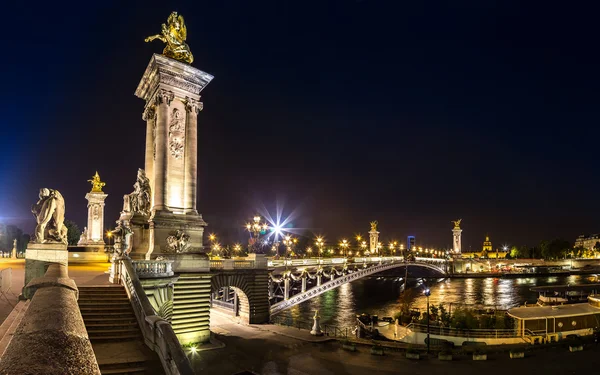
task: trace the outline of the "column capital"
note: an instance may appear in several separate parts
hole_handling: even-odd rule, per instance
[[[155,115],[155,107],[153,106],[147,106],[143,112],[142,117],[143,120],[146,121],[150,120],[151,118],[152,120]]]
[[[185,108],[188,113],[192,112],[196,114],[203,110],[203,104],[200,100],[195,100],[189,97],[185,97]]]
[[[171,91],[163,89],[159,89],[156,94],[155,98],[156,102],[156,104],[161,104],[166,103],[168,107],[169,106],[174,98],[174,93]]]

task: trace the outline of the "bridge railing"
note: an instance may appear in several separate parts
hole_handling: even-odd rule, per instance
[[[173,276],[174,274],[172,267],[173,260],[136,260],[132,261],[135,271],[139,278],[151,278],[166,277]]]
[[[285,265],[292,266],[296,266],[325,265],[341,265],[345,263],[376,263],[394,261],[402,261],[404,257],[351,257],[347,258],[322,258],[286,259],[270,259],[268,262],[268,266],[272,267],[285,266]]]
[[[157,353],[161,361],[164,370],[167,375],[193,375],[194,373],[190,363],[177,338],[170,323],[157,315],[150,302],[139,280],[132,262],[129,258],[119,260],[121,267],[121,283],[124,285],[144,338],[145,344]]]
[[[242,269],[252,269],[256,268],[256,262],[252,260],[230,259],[223,259],[219,260],[210,260],[210,269],[221,269],[225,270]]]
[[[460,337],[485,338],[509,338],[520,337],[519,332],[513,329],[460,329],[436,326],[429,325],[429,333],[433,335]],[[415,332],[427,333],[427,325],[412,323],[405,327]]]

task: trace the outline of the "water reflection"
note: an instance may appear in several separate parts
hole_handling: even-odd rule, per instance
[[[310,324],[315,310],[319,310],[323,324],[328,324],[344,327],[354,325],[355,315],[363,313],[376,314],[380,316],[393,316],[400,308],[398,298],[403,288],[402,282],[395,278],[365,278],[336,288],[279,314],[302,323]],[[595,278],[577,275],[569,276],[509,279],[499,278],[475,279],[447,279],[437,283],[427,283],[431,291],[430,304],[444,304],[448,308],[451,303],[453,309],[462,304],[495,306],[500,309],[507,309],[527,302],[534,303],[538,295],[528,289],[534,286],[572,284],[586,284],[595,282]],[[414,287],[419,293],[415,301],[414,307],[425,311],[426,305],[426,299],[421,292],[425,289],[424,283],[418,282]]]

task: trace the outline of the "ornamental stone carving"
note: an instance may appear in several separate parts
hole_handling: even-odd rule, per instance
[[[203,108],[203,103],[197,100],[192,99],[188,97],[186,97],[185,104],[185,108],[187,112],[192,113],[198,114]]]
[[[37,224],[32,242],[39,243],[60,243],[67,244],[67,229],[64,224],[65,210],[65,204],[64,199],[60,193],[56,190],[47,188],[41,188],[39,194],[39,199],[37,203],[32,206],[32,212],[36,218]]]
[[[147,106],[142,115],[142,119],[145,121],[154,120],[155,114],[156,112],[154,107],[152,106]]]
[[[175,234],[167,237],[166,240],[167,243],[166,248],[168,252],[182,253],[187,251],[190,245],[189,244],[190,236],[181,230],[177,230]]]
[[[161,104],[166,103],[168,107],[169,106],[174,98],[174,92],[163,89],[159,89],[157,93],[156,99],[158,104]]]
[[[138,169],[137,179],[134,185],[134,191],[131,193],[124,196],[124,202],[123,211],[126,212],[138,213],[147,216],[150,214],[151,204],[151,199],[150,182],[143,169]]]
[[[176,159],[181,159],[183,156],[185,145],[185,125],[183,116],[179,109],[174,108],[172,112],[171,117],[169,124],[169,149],[172,156]]]
[[[110,232],[113,234],[115,240],[114,247],[114,254],[117,256],[128,256],[132,249],[132,244],[131,237],[133,234],[133,230],[131,229],[127,220],[117,220],[116,223],[117,225],[115,229]]]

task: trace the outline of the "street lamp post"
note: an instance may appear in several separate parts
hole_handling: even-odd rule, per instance
[[[321,263],[322,249],[324,245],[324,239],[321,237],[317,237],[316,240],[316,244],[318,248],[318,260],[319,266]]]
[[[426,296],[427,302],[427,340],[426,338],[427,344],[427,354],[429,354],[430,348],[430,322],[429,303],[430,289],[428,288],[424,290],[424,295]]]
[[[344,238],[340,244],[340,248],[341,246],[344,253],[344,257],[347,261],[347,253],[348,245],[349,245],[347,240],[345,239]]]
[[[249,248],[249,252],[257,253],[258,245],[260,235],[265,233],[270,228],[266,222],[261,222],[261,217],[257,215],[253,217],[253,221],[246,224],[246,229],[250,234],[251,239],[251,243]]]

